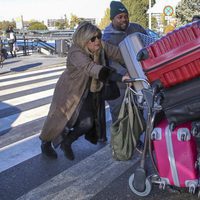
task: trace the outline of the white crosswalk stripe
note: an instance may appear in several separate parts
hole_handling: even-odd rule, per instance
[[[61,67],[55,67],[50,69],[46,69],[17,74],[7,75],[0,77],[0,98],[6,96],[5,100],[0,101],[0,140],[2,136],[6,140],[7,133],[9,136],[8,140],[13,141],[8,145],[4,146],[0,146],[0,174],[5,172],[7,170],[11,169],[41,153],[40,145],[40,141],[38,137],[40,133],[40,129],[36,130],[34,134],[26,135],[19,142],[16,138],[21,133],[12,130],[26,131],[23,127],[28,124],[31,130],[33,122],[37,122],[39,120],[44,120],[48,113],[51,99],[57,81],[59,77],[64,70],[65,66]],[[113,160],[111,154],[110,145],[106,145],[94,154],[92,154],[61,173],[50,179],[34,189],[27,192],[18,199],[60,199],[58,200],[67,199],[89,199],[91,198],[103,189],[102,181],[105,181],[105,185],[107,185],[133,165],[132,161],[122,163]],[[90,189],[85,194],[84,192],[85,188],[89,185]],[[110,116],[109,112],[106,112],[107,120],[110,120]],[[47,86],[47,88],[40,90],[43,86]],[[48,80],[43,81],[44,78],[48,78]],[[8,134],[12,131],[15,133],[13,134]],[[110,109],[107,105],[105,109]],[[52,87],[48,88],[49,84]],[[107,179],[103,180],[104,176]],[[8,98],[10,94],[12,97]],[[19,83],[23,83],[20,86]],[[57,188],[56,190],[52,188]]]
[[[17,106],[17,105],[25,103],[30,102],[33,100],[35,100],[39,98],[37,97],[44,98],[50,96],[52,96],[54,89],[50,89],[50,90],[43,91],[36,93],[23,96],[7,100],[6,100],[2,103],[0,103],[0,108],[3,109],[7,108],[11,106]]]
[[[39,88],[43,86],[47,86],[56,83],[59,77],[66,67],[64,66],[60,67],[54,67],[49,69],[45,69],[27,72],[22,73],[18,74],[5,75],[0,77],[0,98],[7,95],[6,100],[0,101],[0,114],[1,114],[0,121],[0,138],[3,132],[4,139],[11,129],[12,130],[18,127],[23,127],[24,124],[31,123],[35,121],[40,119],[45,118],[49,110],[50,102],[41,105],[39,104],[34,105],[33,102],[35,101],[39,101],[43,102],[43,99],[52,97],[54,89],[54,85],[50,88],[45,90],[37,90],[36,92],[32,93],[33,90]],[[19,142],[18,141],[5,147],[0,148],[0,156],[1,164],[0,171],[3,171],[15,165],[40,153],[39,147],[31,150],[31,153],[25,150],[22,157],[22,146],[28,146],[25,143],[31,143],[34,144],[35,138],[32,137],[36,137],[39,143],[37,132],[36,136],[31,136],[27,135],[24,140],[20,141],[23,145],[19,146]],[[14,113],[7,115],[6,111],[10,111],[14,110]],[[12,94],[17,94],[13,99],[8,97]],[[26,109],[27,105],[32,105],[31,109]],[[48,80],[43,81],[43,78],[48,78]],[[35,82],[32,83],[33,80],[38,80],[35,84]],[[21,86],[17,85],[19,83],[23,83]],[[24,91],[28,92],[28,94],[22,92]],[[16,147],[19,151],[17,154]],[[23,109],[22,105],[26,105]],[[20,158],[16,157],[20,154]],[[20,96],[19,97],[18,92],[20,92]],[[5,113],[5,116],[2,114],[1,113]],[[12,136],[14,139],[15,135]],[[28,145],[30,148],[30,144]]]
[[[108,145],[97,152],[74,166],[51,179],[35,189],[17,199],[18,200],[32,200],[36,199],[51,200],[81,200],[85,199],[89,200],[99,192],[116,178],[122,174],[133,165],[133,160],[124,162],[116,161],[113,160],[110,151],[109,145]],[[135,162],[139,161],[137,157],[134,161]],[[57,187],[57,190],[53,189]]]
[[[54,76],[59,75],[63,72],[55,72],[53,73],[47,74],[35,76],[29,77],[24,78],[15,80],[6,81],[2,81],[1,86],[2,88],[2,86],[15,85],[17,83],[24,83],[24,85],[26,81],[31,81],[36,80],[41,78],[45,78],[49,77],[47,78]]]
[[[40,153],[40,149],[35,147],[39,147],[39,140],[38,135],[40,134],[37,134],[35,135],[12,144],[0,149],[0,157],[1,163],[0,168],[0,172],[2,172],[28,159],[33,157],[34,156],[39,154]],[[29,150],[31,147],[31,153]]]
[[[6,100],[0,102],[0,114],[5,110],[9,110],[16,109],[16,113],[14,112],[13,114],[2,116],[1,114],[0,121],[0,135],[5,132],[11,130],[9,129],[14,129],[28,123],[32,123],[32,122],[46,117],[50,106],[50,102],[43,105],[37,105],[30,109],[25,110],[27,109],[21,110],[22,104],[31,104],[36,100],[42,100],[47,97],[52,97],[54,89],[54,87],[43,91],[38,91],[34,93],[30,93],[33,89],[37,89],[38,87],[47,86],[53,83],[54,85],[57,81],[59,76],[65,68],[64,66],[62,67],[57,67],[29,72],[22,73],[18,74],[7,75],[0,77],[1,84],[0,88],[3,88],[3,85],[8,87],[0,90],[0,96],[15,94],[18,92],[22,93],[21,92],[30,90],[29,94],[25,94],[11,98],[6,98]],[[15,148],[19,149],[22,147],[18,145],[18,140],[12,144],[5,148],[5,147],[0,148],[0,159],[2,163],[0,171],[3,171],[10,167],[14,166],[18,163],[30,158],[30,156],[37,155],[33,152],[27,154],[27,157],[21,156],[14,162],[13,159],[16,152]],[[46,81],[42,81],[42,78],[46,78],[44,77],[48,77],[51,79]],[[31,83],[30,80],[40,80],[36,83]],[[14,87],[18,83],[25,83],[21,86]],[[32,141],[32,136],[27,136],[27,140]],[[36,153],[40,153],[39,147],[37,149]],[[15,153],[6,153],[12,151]],[[53,77],[57,74],[57,78]],[[26,140],[26,138],[23,140],[22,141]],[[8,159],[11,158],[11,161]],[[8,157],[6,156],[11,155]]]
[[[12,86],[8,89],[0,89],[0,96],[11,94],[27,90],[32,90],[39,87],[57,82],[59,76],[65,68],[64,66],[62,67],[57,67],[29,72],[4,76],[1,77],[1,81],[0,88],[3,86]],[[49,103],[46,105],[40,106],[27,110],[23,111],[23,110],[9,116],[1,117],[0,120],[0,133],[10,128],[13,128],[38,119],[46,116],[49,108]],[[24,95],[2,101],[0,103],[0,112],[6,109],[18,109],[20,105],[33,102],[35,100],[41,100],[46,97],[51,97],[53,93],[54,89],[55,88],[43,91],[40,91],[32,94]],[[58,77],[43,82],[42,79],[47,77],[50,78],[56,76]],[[14,85],[18,83],[24,83],[24,85],[16,87]],[[36,83],[30,84],[31,80],[40,80]],[[29,84],[25,84],[28,80]],[[27,77],[28,74],[31,77]]]
[[[27,72],[23,72],[19,74],[5,75],[0,77],[0,80],[3,81],[6,79],[10,78],[14,78],[18,77],[19,78],[23,76],[32,75],[37,75],[38,73],[45,72],[52,72],[53,74],[53,71],[62,70],[63,70],[67,67],[63,66],[60,66],[62,67],[57,67],[45,69],[42,69],[34,71]]]
[[[57,81],[57,77],[56,79],[52,79],[47,81],[40,82],[31,84],[29,84],[22,86],[15,87],[14,91],[13,88],[6,89],[2,91],[1,90],[1,95],[6,95],[18,92],[27,90],[31,90],[35,88],[45,86],[56,83]]]
[[[21,125],[25,123],[32,122],[30,121],[36,120],[42,117],[44,117],[46,116],[49,109],[49,104],[46,104],[48,105],[38,107],[33,109],[12,115],[9,116],[4,118],[0,118],[0,132],[6,130],[10,128],[13,128],[17,126]]]

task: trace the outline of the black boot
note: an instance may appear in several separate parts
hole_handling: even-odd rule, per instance
[[[48,157],[51,158],[56,159],[57,157],[57,153],[56,152],[51,145],[51,142],[48,142],[42,141],[41,148],[42,153]]]
[[[70,160],[74,160],[75,159],[73,151],[71,147],[71,143],[64,141],[63,141],[60,146],[61,149],[64,153],[67,159],[68,158]]]

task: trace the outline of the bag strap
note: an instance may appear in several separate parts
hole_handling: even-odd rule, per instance
[[[132,102],[133,104],[135,113],[138,119],[141,130],[145,129],[144,128],[144,125],[142,120],[141,117],[141,116],[138,109],[137,105],[135,103],[134,97],[132,92],[128,87],[129,93],[129,102]]]
[[[128,90],[129,90],[127,86],[127,89],[126,89],[124,97],[122,103],[118,117],[118,119],[122,119],[123,118],[126,111],[126,106],[127,102],[128,98],[127,100],[128,94]]]
[[[137,144],[136,139],[134,133],[134,126],[133,128],[134,124],[133,126],[134,122],[134,118],[138,116],[136,116],[134,111],[135,109],[132,104],[131,93],[130,89],[128,88],[127,88],[128,104],[128,118],[131,129],[131,133],[128,134],[131,134],[132,138],[133,145],[136,146],[136,142]]]
[[[118,117],[118,119],[122,119],[125,115],[125,112],[129,112],[131,114],[129,115],[131,119],[130,118],[130,122],[131,122],[132,119],[132,122],[133,122],[133,115],[135,114],[138,119],[141,130],[145,129],[144,128],[144,127],[143,123],[141,119],[141,114],[140,116],[139,111],[134,99],[133,94],[129,88],[127,86],[124,97],[120,110]],[[127,106],[127,110],[126,107],[126,105]],[[133,123],[130,123],[132,125]],[[130,127],[133,128],[135,127]],[[127,105],[128,104],[128,107]]]
[[[133,120],[134,112],[134,107],[133,107],[131,102],[132,102],[131,96],[131,92],[129,88],[127,88],[127,93],[128,105],[127,109],[128,107],[128,114],[129,112],[128,116],[129,114],[129,119],[131,127],[131,129],[132,131],[134,127],[133,126],[133,122],[134,118]]]

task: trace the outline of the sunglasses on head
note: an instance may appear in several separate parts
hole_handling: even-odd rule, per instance
[[[98,35],[91,38],[90,40],[91,42],[95,42],[96,39],[99,39],[100,40],[102,36],[103,35],[99,34]]]

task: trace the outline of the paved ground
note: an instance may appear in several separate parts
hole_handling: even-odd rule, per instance
[[[25,56],[20,55],[22,54],[18,54],[18,56],[14,58],[10,58],[10,57],[4,61],[3,66],[3,68],[0,68],[0,74],[15,73],[23,72],[28,71],[44,68],[52,67],[57,66],[65,65],[66,63],[66,57],[59,57],[56,55],[45,55],[37,53],[36,53]]]
[[[110,139],[109,134],[109,127],[107,131],[108,135],[108,143],[95,145],[89,143],[82,137],[72,145],[76,158],[74,161],[67,160],[60,149],[55,149],[58,153],[58,159],[53,161],[46,158],[41,155],[40,144],[38,137],[50,104],[53,91],[56,82],[62,72],[65,68],[65,58],[54,56],[47,56],[39,54],[34,54],[24,57],[10,58],[5,61],[4,66],[0,71],[0,171],[0,200],[13,200],[17,199],[24,200],[32,199],[63,200],[126,200],[139,200],[144,199],[153,200],[157,200],[161,199],[166,200],[196,200],[197,196],[190,195],[183,191],[181,195],[176,193],[171,193],[167,190],[159,190],[157,185],[154,186],[151,193],[148,197],[139,197],[131,192],[128,183],[129,176],[133,173],[138,164],[139,154],[135,155],[132,160],[123,162],[113,160],[109,143]]]

